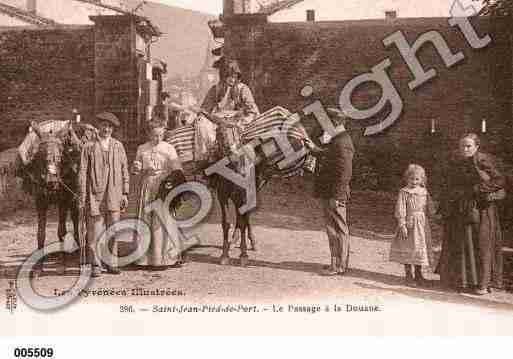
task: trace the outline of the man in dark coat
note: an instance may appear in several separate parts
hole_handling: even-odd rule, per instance
[[[349,228],[347,218],[347,207],[350,197],[350,183],[352,176],[352,163],[355,150],[352,140],[348,132],[344,132],[332,138],[327,144],[322,144],[322,152],[318,153],[318,167],[315,190],[317,196],[321,198],[324,210],[324,214],[326,219],[326,227],[331,255],[331,264],[323,274],[330,275],[344,274],[348,270],[349,262],[349,251],[350,247],[349,242]],[[331,108],[328,112],[339,121],[343,121],[344,116],[342,112]]]

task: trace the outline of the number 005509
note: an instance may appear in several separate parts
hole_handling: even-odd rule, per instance
[[[15,348],[14,351],[14,356],[17,358],[52,358],[54,354],[54,350],[51,348]]]

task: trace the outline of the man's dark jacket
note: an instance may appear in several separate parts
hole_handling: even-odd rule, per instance
[[[350,183],[352,175],[352,163],[355,149],[351,138],[347,131],[333,138],[329,144],[323,146],[324,152],[318,156],[318,167],[315,190],[316,196],[325,199],[333,199],[341,201],[347,201],[350,197]]]

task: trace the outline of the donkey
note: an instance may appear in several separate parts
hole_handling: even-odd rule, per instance
[[[79,244],[80,235],[78,197],[77,193],[78,183],[78,174],[80,155],[80,142],[71,125],[66,137],[62,138],[51,132],[43,133],[37,124],[32,123],[31,127],[41,141],[38,150],[31,163],[26,169],[26,176],[30,182],[38,216],[37,242],[39,250],[43,249],[46,241],[47,212],[51,204],[57,205],[59,214],[58,233],[59,242],[63,243],[67,232],[66,225],[67,215],[70,211],[74,229],[74,240]],[[67,257],[61,251],[59,258],[58,274],[64,274],[67,264]],[[34,267],[34,276],[38,278],[43,270],[43,260]]]
[[[303,128],[296,125],[288,126],[286,130],[288,111],[281,108],[274,108],[261,115],[249,126],[242,132],[241,141],[242,145],[258,139],[260,143],[254,149],[256,156],[251,159],[243,157],[231,162],[229,166],[232,170],[241,173],[248,161],[252,161],[255,166],[255,185],[259,191],[271,177],[276,175],[288,177],[298,174],[301,170],[306,160],[306,155],[283,167],[278,166],[283,157],[278,151],[270,151],[269,148],[277,149],[276,143],[269,135],[278,133],[285,136],[296,152],[307,147],[311,142]],[[224,266],[230,263],[229,251],[231,243],[240,241],[240,266],[247,266],[249,261],[247,252],[248,248],[245,238],[248,238],[251,245],[251,249],[255,250],[256,242],[250,223],[250,212],[240,213],[239,208],[245,204],[246,198],[245,190],[221,175],[213,174],[210,183],[215,190],[221,210],[223,235],[223,247],[220,262]],[[194,137],[195,129],[193,124],[170,132],[166,135],[166,140],[175,147],[182,162],[189,162],[193,159]],[[217,153],[218,160],[225,157],[232,158],[238,157],[232,154],[225,137],[221,135]],[[231,242],[229,236],[231,225],[228,220],[227,212],[230,199],[236,209],[236,223]],[[219,130],[223,125],[218,122]]]

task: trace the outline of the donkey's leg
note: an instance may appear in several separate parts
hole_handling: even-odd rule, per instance
[[[234,229],[231,238],[228,240],[230,240],[230,244],[237,245],[240,243],[240,224],[238,219],[236,216],[236,221]],[[236,204],[237,198],[233,199],[232,200],[232,204],[234,205],[235,209],[236,212],[238,208]]]
[[[254,251],[258,250],[256,248],[256,240],[255,240],[252,228],[252,226],[250,223],[250,217],[248,214],[247,221],[247,232],[248,238],[250,242],[250,250]]]
[[[237,226],[240,226],[241,239],[240,246],[241,251],[240,258],[240,265],[245,268],[248,264],[248,259],[246,239],[246,233],[248,222],[249,215],[250,214],[246,213],[242,215],[241,214],[237,214]]]
[[[241,228],[240,223],[238,216],[238,214],[236,214],[236,220],[235,227],[232,234],[230,241],[230,243],[236,245],[240,245]],[[237,209],[238,207],[237,202],[237,198],[233,198],[235,199],[232,199],[232,204],[234,205],[236,213],[237,213]]]
[[[63,242],[65,237],[67,233],[67,227],[66,223],[68,207],[64,200],[63,199],[62,203],[59,203],[58,208],[58,238],[60,242]]]
[[[240,243],[241,233],[241,227],[238,219],[236,222],[236,223],[230,242],[232,244],[236,245]]]
[[[58,236],[61,247],[61,250],[59,254],[59,263],[57,269],[58,274],[64,274],[67,266],[66,259],[66,255],[64,249],[64,240],[67,233],[67,228],[66,223],[67,219],[68,205],[66,199],[60,201],[58,208]]]
[[[48,205],[41,200],[37,200],[36,204],[38,216],[38,225],[37,234],[38,246],[38,250],[42,250],[44,248],[46,236],[47,213]],[[45,258],[44,257],[34,265],[34,277],[38,277],[42,274]]]
[[[230,225],[227,220],[227,208],[228,203],[226,199],[222,195],[218,195],[219,202],[221,210],[222,219],[223,239],[223,246],[221,258],[220,263],[223,265],[229,265],[229,252],[230,248],[229,235],[229,231]]]
[[[82,253],[81,248],[80,238],[80,234],[79,209],[77,203],[74,201],[70,203],[70,207],[71,217],[73,225],[73,232],[74,240],[77,246],[80,259],[81,260],[82,258],[80,257]],[[70,254],[70,255],[65,263],[67,267],[69,263],[69,257],[72,255]],[[79,261],[79,265],[83,264]]]
[[[78,207],[74,203],[71,208],[71,216],[73,224],[73,227],[74,239],[78,247],[79,245],[80,247],[80,238],[79,234],[80,230],[79,223],[80,225],[79,218],[79,211]]]

